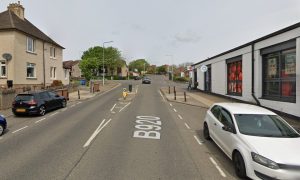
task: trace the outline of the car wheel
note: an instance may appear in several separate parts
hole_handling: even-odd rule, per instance
[[[39,110],[39,114],[40,116],[44,116],[46,112],[45,106],[40,106]]]
[[[247,177],[246,175],[246,171],[245,164],[243,158],[239,152],[236,152],[235,154],[234,152],[233,161],[236,175],[241,178],[245,178]]]
[[[63,99],[61,107],[64,108],[66,107],[67,103],[67,102],[68,101],[64,100]]]
[[[4,126],[0,124],[0,136],[3,134],[4,130]]]
[[[204,122],[203,131],[203,135],[206,140],[210,140],[211,138],[210,139],[209,129],[206,122],[205,124]]]

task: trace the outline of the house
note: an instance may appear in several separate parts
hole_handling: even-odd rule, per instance
[[[193,69],[192,77],[194,84],[199,90],[232,98],[251,103],[254,103],[268,108],[295,116],[300,117],[300,40],[300,22],[285,28],[230,50],[219,54],[215,56],[201,61],[192,65]]]
[[[70,60],[68,61],[63,61],[63,68],[65,69],[69,69],[70,78],[81,78],[82,76],[81,70],[79,66],[80,62],[80,60],[78,60],[72,61],[74,60]]]
[[[51,85],[54,80],[61,80],[64,85],[69,83],[68,77],[63,70],[63,65],[62,61],[64,48],[45,34],[25,18],[25,9],[20,2],[9,4],[6,11],[0,13],[0,67],[0,82],[1,86],[13,85],[13,87],[36,86],[42,87]]]

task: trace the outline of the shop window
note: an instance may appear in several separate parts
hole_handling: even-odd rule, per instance
[[[291,102],[296,102],[296,48],[287,50],[274,52],[272,53],[263,55],[263,98],[268,99],[280,101]]]
[[[243,80],[242,71],[242,63],[241,56],[240,58],[236,58],[233,60],[228,60],[227,63],[227,75],[228,83],[227,94],[232,95],[238,96],[242,96],[242,78]]]

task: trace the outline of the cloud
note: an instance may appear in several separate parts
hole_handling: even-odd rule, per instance
[[[190,31],[188,31],[184,33],[179,33],[175,35],[175,39],[177,42],[186,43],[196,43],[200,41],[201,39],[201,38],[197,33]]]
[[[146,29],[146,28],[140,25],[136,24],[132,24],[131,27],[136,30],[141,31],[147,30]]]

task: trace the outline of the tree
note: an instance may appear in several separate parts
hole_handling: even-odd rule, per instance
[[[157,73],[162,74],[166,74],[167,72],[168,65],[167,67],[167,65],[163,65],[158,67],[157,68]]]
[[[144,59],[138,59],[136,60],[135,60],[129,63],[130,70],[134,71],[135,68],[136,70],[137,68],[138,72],[143,72],[141,71],[147,70],[147,68],[151,65]]]
[[[85,50],[82,56],[82,59],[79,66],[82,72],[84,77],[88,80],[89,80],[98,76],[102,73],[103,73],[103,47],[97,46],[89,48],[86,52]],[[106,47],[108,48],[104,48],[104,69],[106,69],[105,73],[109,71],[106,70],[110,69],[111,74],[116,68],[121,67],[125,64],[126,64],[122,57],[120,52],[117,48],[111,47]]]

